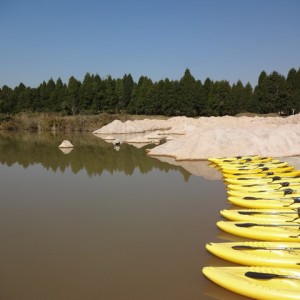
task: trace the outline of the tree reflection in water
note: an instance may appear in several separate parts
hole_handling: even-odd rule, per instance
[[[107,142],[94,136],[90,133],[51,133],[7,132],[1,132],[0,137],[0,163],[10,166],[16,163],[27,169],[28,165],[39,164],[48,169],[55,171],[59,170],[63,172],[69,167],[74,174],[84,169],[89,176],[96,176],[101,175],[105,170],[112,174],[115,172],[123,172],[127,175],[132,175],[136,168],[143,174],[147,173],[154,169],[158,169],[165,172],[172,170],[178,170],[183,176],[185,181],[189,181],[190,173],[180,166],[175,166],[148,156],[145,153],[145,148],[137,149],[136,147],[126,144],[122,144],[116,149],[113,144]],[[67,148],[68,152],[61,151],[57,146],[65,139],[70,140],[74,146],[74,150]]]

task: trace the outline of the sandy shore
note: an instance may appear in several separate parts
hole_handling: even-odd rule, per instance
[[[196,118],[176,117],[165,120],[151,120],[147,119],[141,120],[123,122],[116,120],[94,132],[94,134],[102,136],[116,134],[123,142],[136,143],[142,142],[147,143],[161,139],[166,139],[166,143],[161,144],[149,151],[148,154],[152,156],[166,156],[175,158],[177,160],[203,160],[209,157],[218,157],[242,155],[252,155],[256,154],[264,156],[280,157],[295,156],[300,155],[300,114],[284,118],[280,117],[209,117]],[[128,135],[131,135],[136,134],[133,138],[126,139]]]
[[[176,117],[165,120],[149,119],[122,122],[117,120],[95,131],[94,134],[104,139],[112,141],[112,137],[116,138],[122,142],[129,143],[139,147],[143,147],[148,144],[156,144],[158,145],[146,153],[163,161],[182,166],[192,174],[204,176],[210,179],[216,179],[220,178],[219,173],[208,167],[207,161],[203,161],[210,157],[222,157],[242,155],[258,155],[284,159],[300,169],[300,114],[288,117],[231,117],[227,116],[223,117],[202,117],[198,118]]]

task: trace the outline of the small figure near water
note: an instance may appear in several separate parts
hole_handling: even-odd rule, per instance
[[[113,142],[113,143],[115,146],[119,146],[121,143],[122,142],[118,139],[115,139]]]

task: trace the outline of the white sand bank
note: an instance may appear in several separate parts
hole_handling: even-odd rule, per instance
[[[216,157],[259,154],[263,156],[282,157],[295,156],[300,155],[300,114],[284,118],[280,117],[231,117],[227,116],[223,117],[204,117],[198,118],[176,117],[165,120],[152,120],[146,119],[142,120],[121,122],[122,121],[115,121],[95,131],[94,134],[120,134],[147,133],[149,136],[149,131],[158,131],[161,136],[176,136],[175,140],[170,140],[150,150],[148,154],[152,156],[167,156],[175,158],[177,160],[202,160],[211,157]]]
[[[300,114],[286,118],[278,117],[241,117],[237,118],[233,117],[202,117],[197,119],[182,117],[176,117],[165,120],[151,120],[147,119],[135,121],[128,121],[123,123],[119,121],[115,121],[95,131],[95,135],[101,137],[112,135],[125,142],[140,146],[144,146],[155,141],[150,137],[165,138],[166,142],[157,146],[149,151],[147,155],[156,156],[159,160],[182,167],[192,174],[214,180],[222,178],[220,172],[209,166],[208,161],[200,161],[212,157],[217,157],[258,154],[264,156],[269,156],[286,161],[300,170]]]

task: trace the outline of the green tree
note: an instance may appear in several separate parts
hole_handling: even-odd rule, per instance
[[[165,81],[161,80],[158,82],[154,83],[152,87],[149,91],[144,99],[144,113],[148,115],[158,115],[162,114],[162,101],[163,103],[162,97],[164,86],[164,82]]]
[[[92,108],[95,113],[99,113],[102,109],[102,94],[101,89],[102,81],[99,75],[97,73],[94,77],[93,84],[93,88],[95,92],[95,93],[92,104],[91,108]]]
[[[231,113],[231,104],[230,100],[231,94],[231,87],[228,81],[224,80],[220,81],[218,81],[214,83],[210,93],[209,98],[210,115],[219,116],[223,116]]]
[[[45,81],[43,81],[37,88],[37,97],[34,98],[32,103],[33,107],[32,107],[34,111],[40,112],[43,111],[44,107],[43,105],[45,100],[47,99],[47,85]]]
[[[250,102],[252,97],[252,87],[250,83],[247,83],[245,87],[239,79],[237,83],[232,85],[231,92],[231,97],[229,103],[230,101],[231,108],[230,115],[234,115],[241,112],[247,112],[250,106]]]
[[[83,112],[88,109],[90,109],[93,102],[93,100],[95,96],[95,92],[93,88],[93,79],[90,73],[86,73],[83,80],[81,85],[80,86],[79,97],[80,99],[79,104],[80,102],[79,108],[81,112]]]
[[[57,112],[61,111],[64,107],[63,108],[65,97],[69,96],[67,94],[67,89],[66,85],[62,82],[61,78],[58,78],[55,84],[55,87],[50,96],[50,103],[51,103],[50,107],[51,111],[56,112]]]
[[[244,112],[249,111],[250,111],[251,103],[253,95],[253,89],[250,83],[248,82],[245,87],[244,89],[243,96],[242,105],[242,109]],[[241,110],[240,112],[242,112]]]
[[[287,101],[288,97],[288,91],[286,83],[285,77],[281,75],[274,71],[266,78],[263,84],[265,93],[263,96],[262,109],[262,113],[276,113],[285,114],[287,111],[289,106]]]
[[[27,87],[23,89],[19,96],[17,101],[17,105],[15,109],[15,112],[23,112],[32,111],[34,110],[33,105],[33,103],[36,101],[34,100],[37,96],[36,93],[36,89],[33,89],[29,87]]]
[[[6,85],[4,85],[1,90],[0,97],[0,112],[3,113],[11,113],[13,112],[15,103],[14,98],[14,94],[12,89]]]
[[[124,100],[123,96],[124,88],[124,82],[123,80],[119,78],[120,79],[115,80],[115,85],[114,96],[116,104],[115,103],[115,108],[114,108],[116,113],[119,113],[120,110],[123,110],[123,106]]]
[[[264,71],[262,71],[259,76],[258,81],[258,83],[254,90],[254,91],[250,107],[250,112],[259,113],[263,113],[264,109],[263,101],[264,102],[265,101],[266,89],[265,81],[267,80],[267,73]]]
[[[178,93],[179,91],[179,82],[177,81],[170,81],[169,79],[165,79],[162,87],[161,96],[161,110],[160,114],[166,115],[169,116],[173,116],[177,114]]]
[[[177,104],[178,110],[180,115],[192,116],[196,116],[198,112],[196,108],[201,94],[201,86],[190,73],[189,69],[186,69],[184,74],[182,78],[180,79],[179,84],[179,92],[180,98],[177,100],[179,100]]]
[[[79,104],[80,106],[79,99],[79,94],[81,83],[81,82],[77,80],[74,76],[71,76],[69,79],[67,87],[67,91],[63,104],[64,109],[65,109],[70,113],[73,115],[77,114],[79,111]]]
[[[131,100],[132,93],[134,85],[134,82],[132,77],[131,74],[125,74],[122,80],[122,93],[120,101],[118,103],[119,110],[126,110],[126,109],[129,104]]]
[[[213,109],[210,106],[210,101],[209,103],[210,95],[211,94],[213,89],[214,83],[210,78],[206,78],[206,81],[205,79],[202,89],[203,87],[203,107],[201,115],[205,116],[209,116],[211,113]]]
[[[116,86],[116,80],[112,79],[112,78],[109,74],[106,79],[102,81],[103,85],[103,99],[102,104],[103,110],[109,113],[115,113],[117,110],[117,104],[118,100],[116,96],[115,90]]]
[[[52,111],[51,94],[54,92],[55,88],[55,83],[53,79],[51,78],[50,78],[47,83],[46,86],[46,94],[44,95],[43,104],[43,111]]]
[[[289,72],[286,80],[288,92],[288,104],[287,113],[291,114],[298,113],[300,112],[300,67],[298,71],[296,71],[293,67]]]
[[[22,111],[22,107],[24,104],[25,100],[25,96],[26,86],[22,83],[20,83],[19,86],[15,87],[13,92],[14,96],[13,97],[14,101],[13,108],[13,112],[17,113],[18,112]]]
[[[144,114],[145,112],[145,107],[148,105],[147,100],[149,100],[149,95],[151,92],[152,87],[153,89],[153,84],[152,80],[145,76],[141,76],[138,81],[137,85],[134,85],[132,92],[132,97],[127,109],[129,113],[134,114]]]

